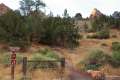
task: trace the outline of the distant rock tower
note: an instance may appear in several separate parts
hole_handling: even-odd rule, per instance
[[[99,17],[103,15],[98,9],[94,8],[91,14],[90,15],[90,19],[93,19]]]
[[[10,10],[12,10],[10,8],[5,5],[6,4],[1,3],[0,6],[0,15],[2,15],[6,13]]]

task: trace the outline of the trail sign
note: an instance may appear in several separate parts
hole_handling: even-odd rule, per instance
[[[14,71],[15,73],[14,69],[15,71],[16,58],[16,52],[21,48],[17,47],[10,47],[10,51],[12,52],[11,55],[11,80],[14,80]]]
[[[18,51],[19,51],[20,48],[18,47],[10,47],[10,52],[11,50],[13,54],[14,53]]]
[[[15,65],[16,63],[16,52],[21,48],[17,47],[10,47],[10,51],[12,52],[11,57],[11,65]]]
[[[16,53],[12,53],[11,56],[11,65],[15,65],[16,63]]]

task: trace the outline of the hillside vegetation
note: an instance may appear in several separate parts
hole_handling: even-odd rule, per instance
[[[45,7],[46,5],[45,3],[36,1],[37,0],[22,0],[21,2],[20,0],[21,6],[21,11],[18,10],[14,11],[11,10],[4,14],[0,16],[0,55],[1,53],[0,60],[0,66],[1,64],[0,70],[2,70],[3,74],[0,73],[0,79],[4,79],[4,75],[8,75],[9,78],[10,76],[10,56],[9,47],[20,47],[20,51],[17,55],[17,60],[16,77],[19,78],[21,77],[21,61],[23,56],[25,56],[29,58],[27,59],[34,60],[57,60],[61,58],[61,57],[65,57],[65,58],[69,65],[73,65],[71,66],[79,71],[84,72],[88,70],[99,70],[105,72],[105,74],[110,75],[116,75],[120,76],[120,19],[119,15],[116,19],[115,15],[113,16],[106,16],[96,9],[94,9],[94,14],[91,15],[90,18],[82,18],[82,14],[78,13],[74,17],[70,17],[67,11],[67,9],[64,10],[63,17],[59,16],[55,16],[51,13],[48,15],[41,11],[40,7]],[[32,72],[34,73],[33,77],[37,76],[38,80],[40,78],[39,74],[41,74],[45,71],[42,72],[35,70]],[[30,68],[33,68],[35,64],[29,64]],[[52,64],[48,64],[54,66],[56,66]],[[29,4],[29,3],[34,3],[30,5]],[[20,13],[22,10],[22,14]]]

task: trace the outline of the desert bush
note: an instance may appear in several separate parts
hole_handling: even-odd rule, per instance
[[[51,49],[45,48],[46,49],[38,50],[39,54],[43,54],[42,55],[52,59],[59,59],[59,56],[53,51]]]
[[[0,39],[3,40],[5,41],[3,42],[5,42],[11,46],[15,46],[24,47],[28,46],[29,43],[28,36],[29,35],[28,28],[25,23],[24,17],[22,16],[20,15],[22,14],[17,14],[13,11],[9,11],[9,12],[1,16],[0,17]]]
[[[113,50],[112,54],[112,58],[110,64],[114,67],[119,67],[120,65],[120,42],[113,42],[112,45],[112,50]]]
[[[97,38],[97,35],[95,34],[91,35],[87,35],[87,38],[94,39],[92,38]]]
[[[98,39],[108,39],[110,36],[110,34],[108,30],[103,30],[96,33]]]
[[[81,71],[94,70],[98,70],[101,65],[102,67],[102,65],[95,62],[93,63],[89,63],[89,61],[82,61],[82,64],[81,61],[78,65]]]
[[[81,36],[80,37],[78,26],[77,28],[74,24],[74,20],[72,18],[68,17],[63,17],[65,18],[59,17],[44,17],[42,16],[38,13],[33,12],[31,15],[25,16],[20,14],[13,11],[8,11],[7,13],[1,16],[0,17],[0,42],[2,42],[3,41],[11,46],[16,46],[20,47],[24,49],[24,48],[28,48],[31,44],[32,42],[45,44],[50,45],[60,46],[70,48],[74,48],[78,46],[79,46],[79,40]]]
[[[104,64],[107,60],[106,61],[107,56],[104,52],[100,50],[95,50],[97,51],[93,51],[88,57],[89,63],[93,63],[91,62],[95,63],[93,62],[100,64]]]
[[[106,46],[104,47],[109,46],[105,43],[102,43],[101,46]]]
[[[42,19],[41,16],[37,15],[35,16],[31,16],[28,18],[28,22],[27,22],[30,27],[31,35],[31,40],[37,42],[37,43],[41,43],[49,45],[53,45],[51,46],[55,45],[64,47],[77,47],[79,42],[80,36],[79,32],[78,27],[77,28],[74,24],[74,21],[70,18],[53,17],[49,17]]]
[[[112,53],[112,57],[110,62],[109,63],[114,67],[120,67],[120,51],[115,51]]]
[[[108,62],[114,67],[120,67],[120,42],[113,42],[112,44],[112,48],[113,52],[112,50],[111,60]]]
[[[44,35],[40,36],[40,42],[43,43],[51,45],[57,45],[70,48],[72,47],[73,48],[79,45],[79,41],[80,37],[78,26],[77,28],[74,24],[74,21],[71,20],[71,18],[66,18],[54,17],[50,17],[47,19],[45,19],[42,25],[43,25],[43,30],[45,30],[41,33]]]
[[[38,61],[44,61],[48,60],[46,61],[51,60],[58,60],[59,58],[59,57],[56,53],[49,49],[45,49],[37,51],[40,53],[34,53],[36,54],[32,55],[31,60]],[[32,63],[28,63],[28,68],[31,70],[33,70],[37,68],[37,67],[40,68],[44,68],[47,67],[45,68],[50,67],[48,68],[52,67],[56,67],[57,66],[57,62],[30,62]]]
[[[98,64],[93,64],[95,65],[91,64],[86,64],[86,68],[85,66],[86,70],[98,70],[98,68],[102,65]]]
[[[2,64],[7,67],[8,66],[10,65],[10,54],[4,54],[3,56],[2,54],[1,60],[1,64]]]
[[[108,28],[109,24],[109,17],[104,15],[103,15],[98,18],[93,19],[95,20],[91,20],[91,23],[92,29],[94,32],[98,32],[104,29],[108,29],[109,27]]]
[[[115,51],[120,51],[120,42],[112,42],[112,50]]]
[[[105,64],[106,64],[110,61],[111,57],[110,56],[105,54],[104,52],[100,50],[95,50],[97,51],[94,51],[83,61],[85,65],[84,69],[85,67],[85,71],[86,70],[90,69],[97,70],[97,69]]]
[[[92,35],[88,35],[87,38],[91,38],[100,39],[107,39],[111,36],[110,35],[109,31],[105,30],[104,30],[97,32],[97,33]]]

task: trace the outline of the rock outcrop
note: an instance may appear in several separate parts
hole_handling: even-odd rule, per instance
[[[6,4],[1,3],[0,6],[0,15],[2,15],[6,13],[10,10],[12,10],[10,8],[5,5]]]
[[[112,14],[112,17],[116,19],[120,19],[120,12],[116,11]]]
[[[90,15],[90,18],[93,18],[91,19],[102,16],[103,14],[97,9],[95,7]]]

